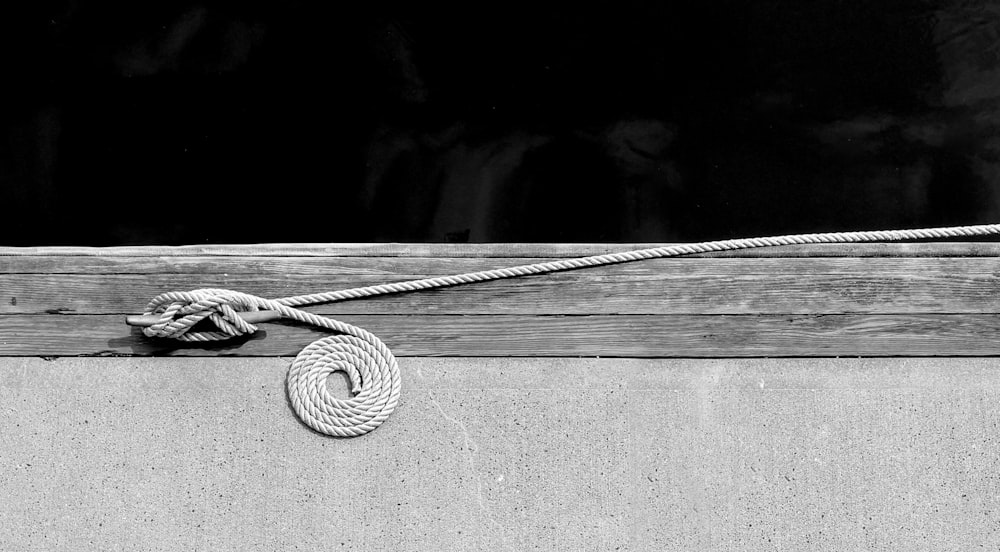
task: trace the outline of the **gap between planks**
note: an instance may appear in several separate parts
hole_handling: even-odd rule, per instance
[[[601,356],[642,358],[705,357],[964,356],[1000,356],[1000,315],[936,315],[831,315],[817,316],[779,315],[711,316],[689,315],[659,316],[555,316],[483,315],[479,316],[361,315],[340,318],[377,334],[398,356],[524,356]],[[43,315],[0,315],[0,356],[157,355],[206,356],[294,356],[307,345],[327,332],[290,323],[264,324],[260,334],[215,346],[184,346],[168,340],[146,338],[139,331],[125,326],[120,316],[106,315],[47,316]]]

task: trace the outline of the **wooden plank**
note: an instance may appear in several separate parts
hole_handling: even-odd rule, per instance
[[[672,245],[668,243],[588,244],[554,244],[550,243],[530,244],[507,243],[489,244],[415,244],[382,243],[378,244],[262,244],[167,246],[91,247],[0,247],[0,257],[23,256],[69,256],[135,257],[190,256],[242,256],[265,257],[306,256],[315,257],[430,257],[563,258],[593,255]],[[936,242],[911,242],[807,245],[772,247],[706,254],[711,257],[811,257],[832,256],[837,257],[878,256],[937,257],[1000,256],[1000,243],[988,241]]]
[[[1000,313],[1000,260],[989,258],[882,258],[758,259],[664,259],[460,286],[452,288],[366,299],[310,307],[313,312],[332,315],[417,313],[438,314],[697,314]],[[378,275],[322,273],[319,266],[260,262],[251,275],[230,264],[216,270],[234,269],[233,273],[149,274],[0,274],[0,314],[72,313],[77,314],[117,314],[141,312],[148,300],[164,291],[221,287],[273,298],[419,278],[448,268],[439,258],[420,265],[409,258],[402,268],[429,269],[423,274]],[[375,263],[377,272],[389,268]]]
[[[547,261],[551,258],[440,257],[329,257],[177,256],[151,257],[81,256],[0,256],[0,274],[255,274],[294,274],[314,276],[345,275],[387,276],[396,280],[404,277],[446,275],[495,269]],[[861,270],[879,272],[904,267],[920,270],[927,266],[986,274],[1000,271],[1000,257],[910,256],[850,257],[828,255],[815,257],[721,257],[687,256],[646,260],[585,270],[621,270],[628,274],[661,274],[667,271],[692,275],[701,270],[707,276],[738,270],[742,273],[823,273],[836,274]]]
[[[546,261],[551,259],[536,258],[424,257],[326,257],[278,256],[274,257],[252,256],[179,256],[145,257],[101,256],[0,256],[0,274],[238,274],[291,273],[315,275],[442,275],[485,270]]]
[[[518,315],[448,316],[411,315],[407,316],[360,315],[340,318],[345,322],[361,326],[378,335],[399,356],[482,356],[729,357],[938,356],[1000,356],[1000,315],[936,315],[716,316],[597,316],[522,316]],[[267,324],[257,336],[212,347],[178,345],[172,341],[146,338],[135,329],[125,326],[120,315],[1,315],[0,320],[0,356],[151,355],[216,356],[293,356],[311,341],[328,334],[324,331],[292,324]]]

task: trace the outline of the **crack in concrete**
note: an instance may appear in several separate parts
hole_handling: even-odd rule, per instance
[[[462,434],[464,447],[467,451],[467,461],[476,484],[477,496],[478,503],[480,508],[491,523],[502,530],[507,531],[507,527],[502,524],[495,519],[491,511],[486,504],[483,492],[481,479],[478,470],[476,466],[475,455],[478,449],[467,428],[463,422],[447,414],[441,405],[436,399],[432,393],[428,391],[428,395],[431,401],[446,420],[458,426]]]

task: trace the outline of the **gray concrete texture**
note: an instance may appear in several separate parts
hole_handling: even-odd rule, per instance
[[[0,366],[0,550],[387,550],[940,550],[1000,549],[1000,359],[635,360],[631,359],[399,359],[404,378],[403,401],[386,425],[355,440],[324,437],[300,424],[287,405],[282,384],[289,359],[2,358]]]

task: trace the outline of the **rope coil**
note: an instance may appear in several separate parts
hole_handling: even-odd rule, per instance
[[[401,386],[398,363],[388,347],[374,335],[364,329],[295,308],[300,306],[436,288],[652,259],[701,253],[786,245],[872,242],[981,236],[1000,234],[999,224],[904,230],[803,234],[705,242],[660,247],[546,262],[456,275],[422,279],[275,299],[267,299],[244,293],[222,289],[202,289],[185,292],[166,292],[151,300],[143,314],[159,317],[142,331],[146,336],[168,338],[189,342],[219,341],[255,332],[258,327],[239,316],[246,312],[274,311],[278,316],[324,328],[337,333],[308,345],[293,361],[287,376],[287,392],[296,414],[307,426],[327,435],[345,437],[362,435],[376,428],[388,418],[398,404]],[[343,371],[349,376],[354,396],[347,400],[336,399],[326,389],[326,377],[336,371]],[[191,331],[202,320],[209,320],[218,331]]]

